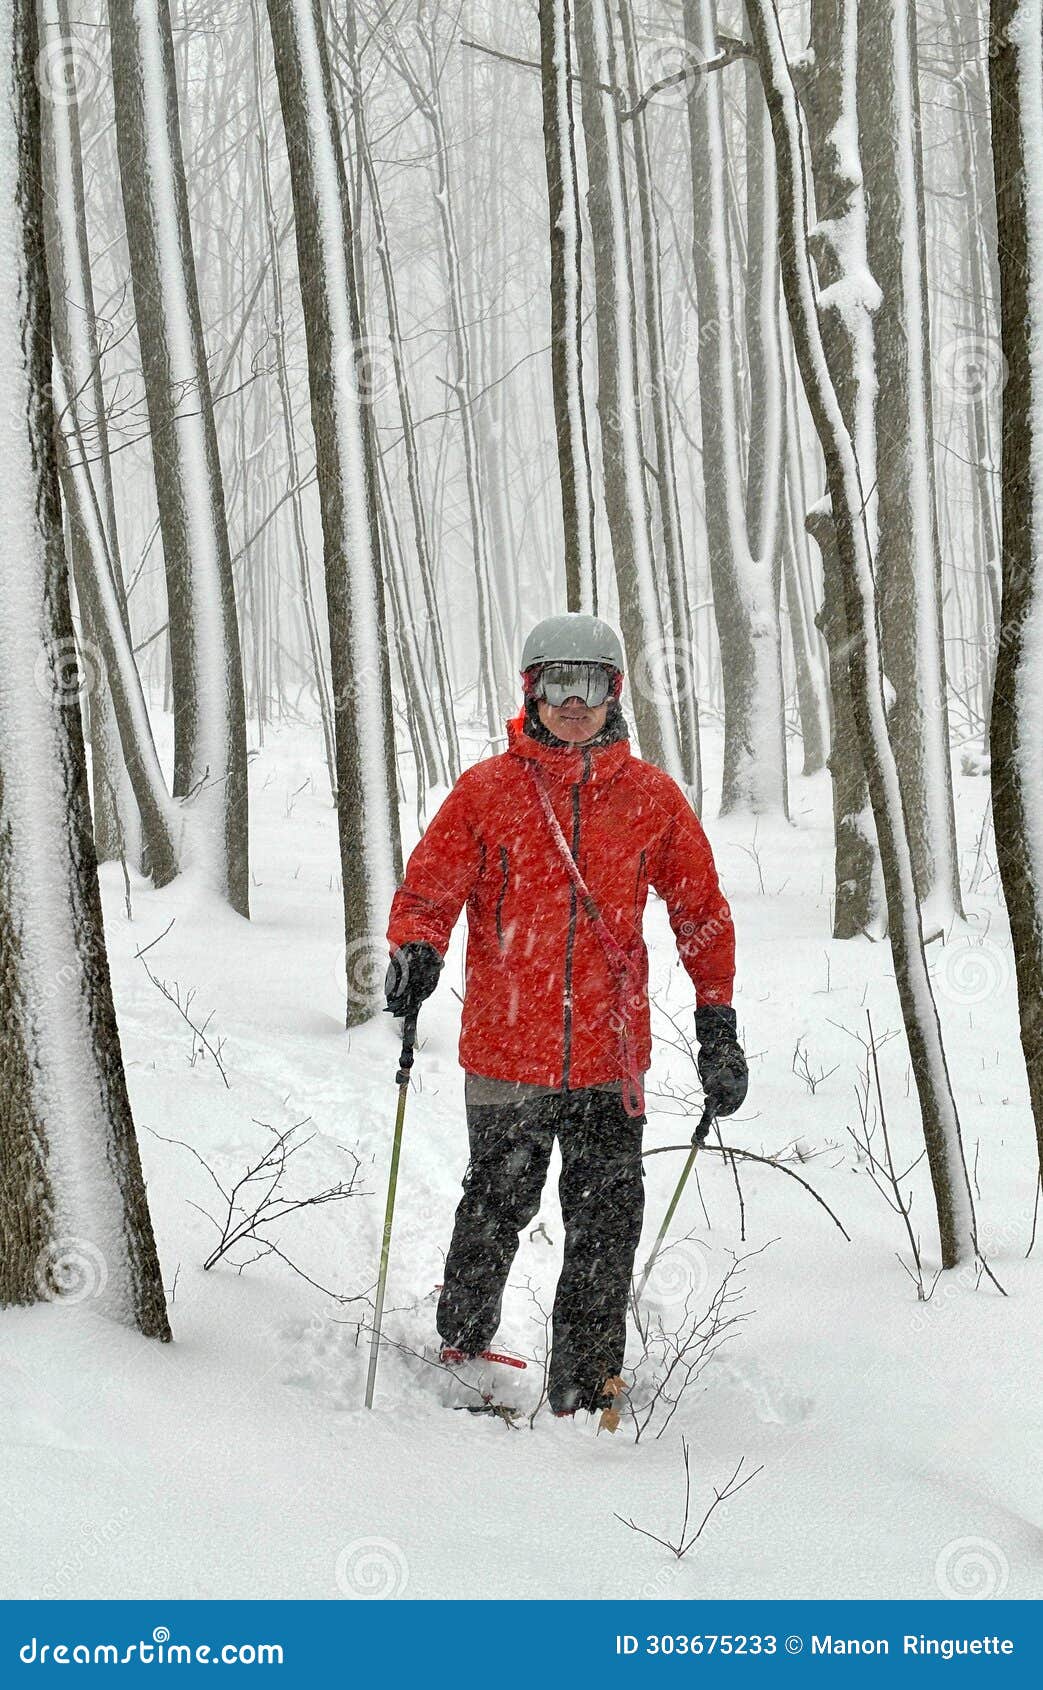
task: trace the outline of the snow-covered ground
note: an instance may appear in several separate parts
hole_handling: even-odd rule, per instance
[[[663,1429],[661,1407],[638,1442],[627,1418],[615,1438],[538,1410],[544,1322],[559,1262],[561,1227],[552,1181],[514,1269],[500,1341],[531,1359],[526,1374],[497,1369],[496,1392],[527,1412],[515,1426],[450,1410],[467,1392],[434,1365],[433,1305],[467,1149],[456,1047],[462,922],[438,994],[426,1010],[408,1110],[386,1321],[375,1411],[363,1408],[367,1335],[394,1113],[395,1027],[384,1017],[347,1036],[336,838],[316,734],[284,729],[252,760],[253,921],[244,923],[177,884],[159,894],[137,882],[128,922],[120,870],[104,870],[107,929],[123,1043],[176,1340],[163,1348],[97,1319],[88,1300],[0,1314],[0,1486],[12,1523],[0,1550],[0,1591],[7,1597],[830,1597],[1043,1596],[1043,1413],[1038,1342],[1043,1240],[1028,1260],[1036,1155],[1018,1042],[1013,967],[991,856],[962,926],[930,950],[988,1260],[1009,1296],[968,1270],[944,1276],[925,1305],[897,1259],[910,1260],[903,1225],[873,1185],[850,1140],[868,1008],[878,1039],[900,1026],[887,946],[831,943],[828,779],[793,780],[793,825],[706,821],[739,932],[738,1012],[752,1066],[749,1105],[727,1127],[727,1142],[762,1155],[782,1152],[834,1210],[851,1242],[797,1182],[771,1166],[741,1166],[745,1242],[734,1175],[718,1154],[702,1157],[647,1300],[654,1324],[674,1333],[705,1307],[738,1254],[727,1315],[741,1315]],[[222,1198],[195,1150],[227,1188],[287,1126],[307,1120],[284,1182],[290,1196],[314,1195],[358,1173],[359,1196],[299,1211],[271,1235],[307,1278],[247,1245],[205,1273]],[[692,1131],[669,1092],[695,1087],[690,1057],[658,1042],[646,1145],[683,1145]],[[918,1151],[904,1040],[890,1039],[879,1058],[895,1158],[904,1166]],[[655,996],[689,1029],[691,994],[658,903],[647,920]],[[615,1518],[675,1541],[685,1507],[681,1434],[691,1449],[691,1531],[741,1461],[752,1482],[715,1512],[683,1560]],[[988,781],[963,776],[958,797],[965,886],[974,865]],[[645,1253],[683,1161],[680,1154],[648,1157]],[[217,1045],[228,1082],[135,956],[175,920],[145,961]],[[929,1184],[924,1162],[911,1177],[928,1285],[937,1266]],[[642,1366],[634,1398],[647,1401],[656,1357]],[[797,1045],[806,1058],[814,1086],[793,1070]]]

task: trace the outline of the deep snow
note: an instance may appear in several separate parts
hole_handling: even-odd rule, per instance
[[[751,1062],[751,1096],[726,1141],[761,1154],[800,1144],[793,1166],[823,1194],[851,1234],[850,1244],[796,1182],[767,1167],[741,1170],[748,1239],[740,1243],[734,1178],[717,1156],[697,1165],[709,1228],[693,1182],[649,1303],[666,1328],[679,1323],[687,1297],[703,1307],[737,1251],[744,1254],[742,1321],[683,1400],[665,1434],[595,1436],[594,1421],[555,1422],[545,1409],[515,1428],[448,1409],[465,1391],[419,1355],[386,1349],[372,1414],[362,1407],[368,1344],[365,1301],[339,1303],[275,1258],[201,1272],[216,1232],[193,1203],[217,1213],[217,1192],[192,1154],[153,1135],[185,1140],[227,1181],[261,1153],[270,1134],[306,1117],[315,1136],[291,1163],[288,1188],[302,1196],[349,1177],[357,1154],[364,1195],[292,1216],[277,1235],[280,1247],[326,1290],[364,1300],[374,1283],[394,1106],[395,1028],[385,1017],[346,1035],[336,836],[318,733],[285,728],[251,762],[252,922],[233,917],[183,880],[157,894],[138,881],[128,923],[119,868],[103,870],[108,936],[123,1043],[176,1341],[161,1348],[94,1315],[90,1301],[0,1313],[0,1485],[13,1523],[0,1550],[3,1596],[124,1597],[905,1597],[1043,1594],[1039,1309],[1043,1241],[1028,1261],[1035,1148],[1017,1040],[1013,970],[995,872],[988,863],[965,926],[930,951],[970,1163],[976,1162],[980,1235],[1009,1298],[965,1272],[943,1279],[924,1306],[894,1254],[909,1256],[902,1228],[857,1162],[849,1137],[867,1006],[879,1036],[899,1023],[887,946],[829,942],[829,777],[793,778],[793,824],[706,819],[738,928],[738,1012]],[[455,1058],[462,921],[437,996],[425,1012],[407,1123],[385,1324],[392,1342],[433,1356],[433,1305],[465,1154],[461,1079]],[[542,1330],[528,1286],[548,1306],[560,1251],[560,1219],[551,1185],[512,1275],[500,1341],[533,1358],[528,1373],[497,1376],[499,1395],[532,1407],[538,1396]],[[695,1523],[739,1462],[764,1471],[715,1515],[683,1561],[613,1517],[674,1538],[684,1509],[680,1433],[691,1442]],[[663,1090],[693,1084],[689,1058],[658,1041],[646,1144],[683,1144],[691,1131]],[[661,906],[651,902],[648,923],[654,993],[689,1027],[691,998]],[[890,1128],[904,1161],[917,1153],[904,1042],[896,1037],[880,1053]],[[152,972],[194,995],[190,1010],[220,1047],[229,1087],[134,956],[177,918],[148,958]],[[962,776],[958,801],[965,887],[974,858],[988,782]],[[681,1155],[649,1157],[644,1257],[680,1169]],[[936,1251],[925,1162],[918,1166],[914,1212],[932,1278]],[[813,1094],[791,1067],[798,1039],[820,1081]],[[719,748],[709,744],[707,791],[714,792]]]

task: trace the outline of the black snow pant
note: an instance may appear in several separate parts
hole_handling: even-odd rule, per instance
[[[625,1352],[627,1300],[642,1223],[644,1197],[641,1146],[644,1117],[629,1118],[618,1093],[589,1089],[537,1095],[518,1103],[466,1108],[471,1153],[447,1259],[436,1324],[443,1342],[472,1354],[490,1345],[499,1323],[503,1293],[521,1232],[537,1214],[555,1137],[563,1157],[559,1193],[565,1229],[564,1258],[553,1307],[549,1399],[555,1412],[597,1406],[604,1380],[621,1372]]]

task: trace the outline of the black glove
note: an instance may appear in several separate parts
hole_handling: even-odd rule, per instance
[[[746,1099],[748,1085],[748,1071],[745,1057],[737,1039],[735,1010],[729,1005],[705,1005],[697,1008],[695,1015],[696,1032],[700,1047],[698,1067],[707,1105],[715,1117],[727,1117],[734,1113]]]
[[[426,998],[434,991],[444,961],[435,948],[426,941],[408,942],[392,953],[385,980],[386,1009],[397,1017],[415,1015]]]

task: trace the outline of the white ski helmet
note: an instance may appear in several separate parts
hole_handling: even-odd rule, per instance
[[[612,627],[599,617],[579,612],[571,612],[547,618],[536,625],[525,640],[521,661],[522,672],[547,662],[599,663],[621,673],[624,669],[624,657],[621,641]]]

